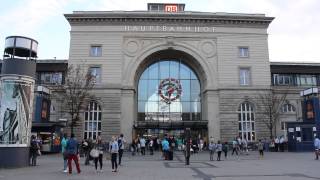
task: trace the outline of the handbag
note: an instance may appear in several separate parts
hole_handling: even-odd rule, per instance
[[[92,149],[90,152],[90,156],[94,158],[100,157],[99,156],[99,151],[96,149]]]

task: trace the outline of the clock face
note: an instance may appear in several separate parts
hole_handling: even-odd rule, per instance
[[[162,101],[166,102],[168,104],[172,103],[171,102],[176,100],[180,98],[182,90],[182,87],[179,81],[173,78],[167,78],[161,81],[158,89],[158,93]]]

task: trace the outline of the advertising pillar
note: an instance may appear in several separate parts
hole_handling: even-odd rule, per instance
[[[11,36],[6,38],[5,44],[5,48],[0,79],[0,160],[1,158],[0,168],[7,168],[29,166],[29,151],[32,122],[35,77],[37,50],[38,43],[34,40],[26,37],[16,36]]]

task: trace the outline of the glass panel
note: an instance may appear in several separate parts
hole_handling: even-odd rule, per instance
[[[83,123],[85,124],[85,131],[89,130],[88,129],[88,123],[87,122]]]
[[[201,112],[201,106],[200,102],[196,101],[198,102],[190,102],[191,108],[191,112]]]
[[[159,79],[159,63],[156,63],[152,65],[148,68],[149,70],[149,79]]]
[[[88,112],[85,112],[85,119],[83,120],[88,120]]]
[[[185,65],[184,64],[180,64],[180,79],[190,79],[190,72],[189,68]]]
[[[191,101],[200,101],[200,88],[199,81],[197,80],[191,80]]]
[[[181,82],[180,82],[182,87],[181,100],[182,101],[190,101],[190,95],[191,97],[190,90],[190,80],[181,80]]]
[[[87,136],[87,132],[84,132],[84,139],[85,139],[89,138]]]
[[[98,123],[98,130],[101,131],[101,123],[102,122]]]
[[[99,111],[98,121],[101,121],[102,117],[102,113],[100,112]]]
[[[144,101],[138,101],[138,112],[145,112],[145,110],[146,106],[145,108],[146,102]]]
[[[171,61],[170,64],[170,77],[173,78],[178,79],[179,77],[179,63],[175,61]]]
[[[169,71],[169,61],[161,61],[160,64],[160,78],[161,80],[167,78],[171,77],[170,76]]]
[[[139,81],[138,90],[138,100],[147,100],[148,98],[147,93],[148,85],[148,81],[146,80],[141,80]]]
[[[158,101],[158,93],[159,81],[157,80],[148,80],[148,101]]]
[[[148,73],[149,69],[146,69],[142,74],[140,78],[141,79],[148,79]]]
[[[179,102],[173,101],[175,102],[171,102],[170,107],[170,112],[182,112],[182,106],[181,102]]]

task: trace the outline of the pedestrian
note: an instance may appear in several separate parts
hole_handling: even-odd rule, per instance
[[[228,147],[228,142],[226,142],[223,144],[222,151],[224,152],[225,158],[226,159],[227,159]]]
[[[122,134],[120,134],[120,137],[118,139],[119,153],[119,159],[118,164],[120,167],[121,163],[122,157],[124,151],[126,140],[124,139],[124,135]]]
[[[279,140],[279,146],[280,152],[284,152],[284,147],[285,141],[284,136],[281,136]]]
[[[320,141],[318,137],[315,137],[314,144],[315,152],[315,156],[316,156],[315,160],[318,160],[319,158],[320,145]]]
[[[66,150],[68,138],[67,140],[67,134],[64,134],[64,135],[61,142],[61,150],[64,162],[64,165],[63,172],[67,173],[68,172],[67,163],[68,158],[68,154]]]
[[[237,156],[238,154],[238,142],[235,138],[232,142],[232,149],[233,147],[232,156],[235,152]]]
[[[72,132],[71,137],[67,142],[66,150],[68,154],[68,166],[69,174],[72,174],[72,159],[75,162],[78,174],[81,173],[79,162],[79,152],[78,143],[76,139],[75,140],[75,136]]]
[[[241,141],[242,147],[243,152],[247,155],[248,155],[248,144],[246,139],[244,137]]]
[[[31,136],[30,149],[30,158],[31,162],[30,165],[32,166],[36,166],[37,162],[36,164],[38,153],[40,151],[40,147],[36,139],[36,136],[34,135]]]
[[[98,165],[98,160],[99,162],[100,168],[100,172],[102,172],[103,162],[104,145],[102,142],[102,140],[100,136],[98,136],[96,144],[94,145],[94,149],[97,151],[95,155],[93,155],[95,165],[95,169],[97,173],[98,171],[97,167]],[[91,152],[90,153],[91,155]]]
[[[85,157],[85,165],[89,165],[90,163],[89,164],[90,159],[90,155],[91,149],[89,145],[89,141],[87,139],[83,139],[85,140],[83,141],[81,147],[82,145],[82,149]]]
[[[274,141],[275,143],[275,152],[278,152],[279,150],[279,145],[280,141],[278,137],[276,137]]]
[[[217,159],[217,161],[220,161],[221,159],[222,145],[220,140],[219,140],[216,146],[216,150],[218,154]]]
[[[263,144],[261,140],[262,139],[260,139],[257,146],[258,146],[258,150],[259,152],[260,158],[263,158],[264,154]]]
[[[163,155],[165,160],[168,160],[168,156],[169,150],[170,146],[169,148],[169,143],[167,139],[165,138],[164,138],[161,143],[162,147]]]
[[[150,155],[154,155],[153,154],[154,148],[153,150],[154,146],[154,141],[152,137],[151,138],[149,142],[149,145]]]
[[[145,155],[146,141],[143,136],[141,137],[139,143],[140,141],[141,155]]]
[[[210,161],[213,161],[213,157],[216,149],[216,145],[212,140],[209,144],[210,159]]]
[[[118,165],[117,164],[117,155],[119,151],[119,148],[118,143],[115,136],[112,136],[112,141],[110,143],[109,147],[109,151],[111,154],[112,171],[113,172],[117,172]]]

